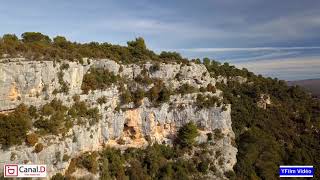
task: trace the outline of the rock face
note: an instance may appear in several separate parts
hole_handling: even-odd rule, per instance
[[[267,109],[267,106],[271,104],[271,100],[270,95],[266,94],[261,94],[259,100],[258,98],[257,105],[258,107],[263,109]]]
[[[44,145],[44,149],[38,153],[33,152],[34,148],[24,144],[6,149],[0,149],[0,163],[18,163],[47,164],[50,177],[58,172],[65,173],[71,160],[63,161],[63,156],[76,157],[87,151],[96,151],[107,145],[124,149],[130,147],[142,147],[154,142],[170,144],[175,136],[178,129],[187,122],[192,121],[197,124],[201,131],[198,142],[207,142],[207,134],[217,129],[221,130],[223,137],[211,144],[213,150],[221,152],[222,163],[215,159],[216,166],[221,174],[232,169],[236,162],[237,149],[233,146],[234,136],[231,125],[231,106],[227,105],[225,109],[216,106],[208,108],[198,109],[194,104],[198,93],[172,95],[169,102],[156,107],[152,105],[147,98],[143,99],[141,107],[135,108],[125,108],[117,110],[120,95],[116,86],[112,86],[108,89],[91,91],[87,94],[82,94],[81,88],[83,77],[90,67],[105,68],[114,73],[131,80],[139,75],[143,68],[150,69],[153,65],[149,63],[144,64],[143,67],[134,64],[122,65],[110,60],[92,60],[90,65],[83,65],[72,62],[54,63],[50,61],[41,62],[22,60],[10,62],[0,62],[0,112],[10,111],[22,103],[38,107],[49,102],[55,98],[62,100],[65,105],[72,106],[72,96],[77,95],[90,106],[97,107],[102,115],[102,120],[91,126],[89,124],[73,126],[66,136],[42,136],[39,141]],[[210,76],[205,66],[192,63],[188,65],[172,64],[161,64],[158,70],[148,72],[149,77],[162,79],[167,86],[177,88],[186,83],[198,88],[205,87],[210,83],[214,85],[216,80]],[[53,92],[62,88],[58,77],[60,73],[70,89],[68,94]],[[96,99],[106,97],[106,103],[99,105]],[[222,98],[219,89],[215,94],[208,94]],[[70,66],[66,69],[61,68],[63,63]]]
[[[0,111],[8,110],[13,109],[19,104],[24,103],[32,105],[39,105],[47,102],[54,97],[52,94],[53,91],[60,88],[60,86],[58,78],[58,74],[61,70],[59,68],[61,64],[56,65],[51,61],[40,62],[24,61],[16,61],[18,62],[0,63]],[[70,94],[76,94],[81,92],[81,87],[83,76],[88,67],[75,63],[69,62],[69,68],[63,71],[63,78],[69,85],[70,90]]]

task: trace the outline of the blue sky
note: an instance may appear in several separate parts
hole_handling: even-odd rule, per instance
[[[138,36],[144,37],[149,47],[158,52],[162,50],[176,50],[188,57],[202,57],[206,56],[222,61],[227,61],[240,67],[247,67],[254,72],[269,76],[277,76],[281,79],[289,80],[311,78],[320,78],[320,70],[314,68],[320,66],[320,1],[316,0],[205,0],[194,1],[180,0],[163,0],[159,1],[147,0],[112,0],[108,1],[102,0],[92,0],[88,1],[82,0],[34,0],[26,2],[19,0],[11,0],[1,4],[0,9],[0,34],[11,33],[20,34],[27,31],[38,31],[52,36],[63,35],[73,41],[87,42],[88,41],[109,42],[122,45]],[[266,62],[272,62],[272,66],[266,66]],[[294,63],[296,64],[289,67],[285,65]]]

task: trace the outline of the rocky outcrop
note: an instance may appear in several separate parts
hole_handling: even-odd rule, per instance
[[[266,94],[261,94],[259,100],[258,98],[257,105],[258,107],[263,109],[267,109],[267,106],[271,104],[271,100],[270,95]]]
[[[200,109],[195,105],[197,93],[182,95],[171,95],[169,103],[163,103],[155,108],[146,97],[142,101],[142,105],[137,108],[133,108],[129,105],[119,109],[119,94],[117,86],[113,86],[103,91],[99,90],[91,91],[87,94],[82,94],[81,87],[83,77],[90,67],[105,68],[114,73],[131,80],[138,76],[144,68],[149,70],[149,77],[162,79],[166,85],[175,89],[186,83],[198,88],[205,87],[209,84],[215,84],[216,79],[212,78],[204,65],[191,63],[187,65],[175,64],[160,64],[159,70],[151,71],[153,64],[149,63],[139,66],[135,64],[121,65],[111,60],[91,60],[91,64],[84,65],[73,62],[56,63],[49,61],[40,62],[36,61],[20,60],[12,62],[0,61],[0,111],[8,111],[13,109],[21,103],[38,107],[49,102],[55,98],[62,100],[65,105],[69,106],[73,105],[72,96],[79,95],[81,100],[93,107],[97,107],[103,118],[97,123],[93,125],[86,124],[73,126],[65,136],[42,136],[39,141],[44,145],[44,149],[38,153],[34,153],[34,147],[30,147],[24,144],[0,150],[0,163],[20,163],[47,164],[50,177],[58,172],[64,173],[69,165],[70,160],[63,161],[63,156],[77,157],[82,153],[88,151],[96,151],[107,145],[124,149],[130,147],[143,147],[154,142],[171,144],[179,128],[188,122],[192,121],[196,123],[201,130],[200,136],[196,139],[200,142],[207,142],[207,133],[212,132],[216,129],[220,129],[224,137],[211,143],[211,149],[221,152],[220,163],[212,156],[221,174],[232,169],[236,162],[237,149],[233,146],[234,136],[231,125],[231,106],[228,105],[224,108],[216,106]],[[58,76],[62,72],[63,80],[70,88],[69,93],[56,93],[61,87]],[[106,97],[106,103],[98,104],[96,99]],[[210,96],[216,96],[223,98],[219,90],[215,93],[209,93]],[[63,63],[68,64],[69,68],[61,68]]]

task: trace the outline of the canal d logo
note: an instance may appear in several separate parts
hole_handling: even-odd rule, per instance
[[[18,165],[5,165],[4,172],[5,170],[4,175],[7,177],[14,177],[18,176]]]
[[[46,165],[42,165],[24,164],[4,164],[4,177],[16,177],[20,178],[21,177],[46,177],[47,175],[47,170]]]

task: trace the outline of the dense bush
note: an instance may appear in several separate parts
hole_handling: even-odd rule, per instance
[[[180,54],[176,52],[169,52],[163,51],[161,52],[159,57],[164,60],[167,61],[171,61],[182,62],[186,63],[187,61],[187,60],[182,58]]]
[[[178,140],[179,144],[183,147],[190,147],[195,144],[195,139],[199,134],[197,128],[197,127],[193,122],[189,122],[180,128],[178,132]]]
[[[62,63],[64,64],[61,64],[60,69],[62,71],[68,69],[69,69],[70,65],[66,63]]]
[[[51,180],[65,180],[65,177],[60,173],[56,173],[55,175],[51,177]]]
[[[235,68],[235,66],[230,65],[227,63],[222,64],[219,62],[213,60],[207,59],[209,58],[204,58],[203,61],[203,63],[206,67],[212,76],[215,77],[219,76],[230,77],[240,76],[245,77],[251,77],[255,75],[244,68],[242,70]]]
[[[89,92],[89,90],[96,90],[98,89],[103,90],[109,87],[113,84],[118,83],[116,82],[120,81],[120,76],[108,71],[108,70],[100,68],[91,68],[84,76],[83,78],[82,87],[81,87],[85,94]]]
[[[51,39],[46,35],[44,35],[38,32],[26,32],[22,34],[22,42],[27,43],[50,43],[51,41]]]
[[[214,96],[209,96],[211,95],[206,96],[201,94],[198,94],[196,100],[196,104],[199,109],[206,108],[214,107],[215,106],[220,106],[221,104],[221,103],[218,97]]]
[[[70,108],[68,111],[68,116],[69,114],[70,118],[75,119],[78,124],[83,124],[87,122],[85,121],[89,121],[89,125],[93,125],[98,122],[101,118],[101,114],[100,114],[98,109],[96,108],[89,108],[84,101],[76,101]]]
[[[143,70],[141,72],[134,80],[139,83],[144,85],[148,85],[152,84],[153,80],[154,79],[150,78],[147,72],[148,72],[147,69],[143,68]]]
[[[66,81],[65,82],[63,78],[64,74],[62,70],[60,72],[59,70],[57,77],[58,75],[58,81],[60,85],[60,89],[58,91],[59,93],[63,93],[68,94],[70,88],[69,87],[68,83]],[[63,64],[61,67],[65,68],[64,67]]]
[[[97,108],[88,108],[85,102],[81,101],[77,101],[69,108],[63,105],[61,101],[54,99],[50,103],[43,105],[40,111],[40,115],[33,124],[38,130],[40,134],[52,134],[56,135],[60,134],[64,134],[70,130],[75,123],[82,124],[88,122],[91,126],[97,122],[102,118]]]
[[[123,90],[120,96],[120,100],[122,104],[127,104],[133,101],[132,93],[128,90],[126,89],[124,90]]]
[[[194,87],[189,84],[186,83],[186,84],[181,85],[178,90],[178,94],[179,93],[183,95],[187,94],[192,93],[198,92],[198,89]]]
[[[41,117],[37,120],[34,122],[34,126],[39,129],[39,133],[43,134],[47,134],[48,133],[57,135],[58,134],[67,132],[70,127],[66,126],[68,122],[71,120],[66,117],[66,113],[68,109],[67,107],[63,105],[61,101],[59,100],[54,99],[49,103],[44,105],[41,110]]]
[[[145,91],[141,90],[143,89],[138,88],[135,92],[131,93],[133,94],[133,101],[136,107],[138,107],[142,104],[142,100],[145,96]]]
[[[94,174],[96,174],[98,172],[99,164],[98,166],[97,155],[99,154],[95,153],[86,153],[88,154],[83,154],[78,160],[78,165],[81,167],[85,168],[90,172]]]
[[[204,174],[208,173],[208,166],[210,161],[197,155],[193,155],[193,159],[188,160],[181,157],[184,154],[178,154],[182,151],[177,147],[171,147],[164,145],[154,144],[154,145],[146,147],[146,149],[140,149],[130,148],[122,153],[118,150],[110,148],[106,148],[101,154],[101,167],[102,171],[101,173],[102,179],[128,179],[126,178],[133,179],[189,179],[193,176],[194,177],[199,177]]]
[[[170,100],[170,96],[172,93],[172,91],[166,87],[162,81],[157,81],[152,88],[148,91],[147,95],[149,100],[155,104],[153,105],[158,105],[162,103],[168,102]]]
[[[101,97],[97,99],[98,104],[102,105],[103,104],[107,103],[107,98],[104,96]]]
[[[38,141],[38,135],[34,133],[30,133],[32,134],[28,134],[26,138],[26,143],[30,146],[34,146]]]
[[[41,143],[37,143],[35,147],[34,152],[37,153],[41,152],[44,148],[43,144]]]
[[[70,157],[69,155],[65,154],[64,153],[62,160],[63,161],[65,162],[69,161]]]
[[[157,62],[155,63],[151,66],[149,70],[151,71],[149,72],[155,72],[159,70],[160,70],[161,65],[159,64],[161,63]]]
[[[151,88],[146,92],[142,89],[136,86],[136,83],[133,89],[136,89],[134,90],[129,90],[129,88],[120,87],[119,90],[121,92],[120,96],[121,104],[127,104],[133,101],[137,108],[141,105],[141,100],[146,97],[156,106],[169,101],[172,91],[166,87],[162,81],[158,79],[154,79],[153,82],[153,87]]]
[[[0,114],[0,144],[3,144],[2,148],[13,145],[20,144],[26,139],[26,134],[30,129],[32,124],[30,115],[28,109],[25,105],[21,104],[23,105],[18,106],[14,111],[6,115],[2,114]]]
[[[125,171],[124,163],[125,161],[124,157],[122,156],[120,151],[118,150],[112,149],[110,148],[106,148],[101,154],[103,163],[101,164],[103,164],[102,169],[105,171],[102,171],[102,176],[105,180],[106,179],[109,177],[117,179],[124,179],[126,178]]]

